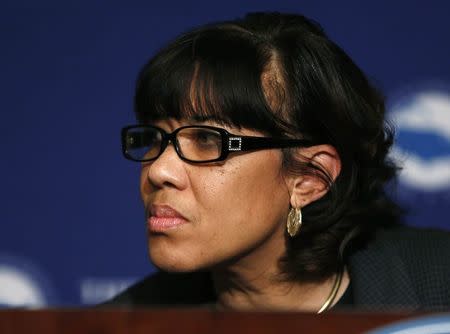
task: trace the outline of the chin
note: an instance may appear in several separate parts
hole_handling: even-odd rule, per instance
[[[191,258],[188,258],[185,253],[183,256],[178,256],[175,254],[168,254],[164,252],[159,252],[153,249],[149,249],[149,256],[150,260],[155,267],[162,271],[180,273],[192,272],[204,269],[204,266],[203,266]]]

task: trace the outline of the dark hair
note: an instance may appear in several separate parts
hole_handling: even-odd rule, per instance
[[[241,19],[207,25],[182,35],[158,53],[142,70],[138,79],[135,100],[135,109],[138,120],[143,123],[163,118],[211,119],[219,123],[258,130],[269,135],[307,138],[319,144],[331,144],[337,151],[341,160],[341,171],[334,183],[321,167],[295,158],[290,149],[284,150],[283,168],[290,173],[311,173],[321,178],[329,187],[328,193],[320,199],[303,208],[303,225],[298,237],[286,238],[287,253],[280,263],[289,280],[316,281],[327,278],[346,264],[349,254],[369,240],[375,230],[382,225],[393,225],[398,221],[401,212],[397,205],[385,195],[384,184],[396,175],[397,167],[386,157],[394,137],[384,118],[385,110],[384,99],[342,49],[330,40],[318,24],[300,15],[273,13],[252,13]]]

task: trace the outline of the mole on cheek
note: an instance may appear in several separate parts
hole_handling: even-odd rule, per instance
[[[226,173],[225,168],[221,167],[216,167],[215,171],[217,175],[222,177],[225,176]]]

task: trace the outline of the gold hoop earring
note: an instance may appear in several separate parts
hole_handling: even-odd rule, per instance
[[[300,229],[302,222],[302,216],[301,209],[299,208],[291,208],[288,215],[287,224],[287,231],[288,233],[291,237],[295,237],[298,233]]]

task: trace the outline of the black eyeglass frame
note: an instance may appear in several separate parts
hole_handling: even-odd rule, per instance
[[[165,150],[171,141],[178,156],[184,161],[191,163],[206,163],[222,161],[228,157],[229,153],[236,152],[242,152],[277,148],[300,147],[309,147],[317,144],[305,139],[276,138],[270,137],[244,136],[233,134],[222,128],[205,125],[191,125],[179,127],[169,134],[161,128],[151,125],[130,125],[122,128],[121,132],[122,146],[122,152],[125,158],[133,161],[142,162],[149,162],[157,159]],[[182,152],[177,143],[176,138],[177,133],[182,130],[189,128],[201,128],[213,130],[219,132],[222,140],[221,153],[219,157],[215,159],[196,161],[198,160],[191,160],[183,156]],[[127,151],[126,135],[128,131],[137,128],[149,128],[158,130],[162,136],[162,140],[159,153],[155,157],[148,159],[134,159]]]

